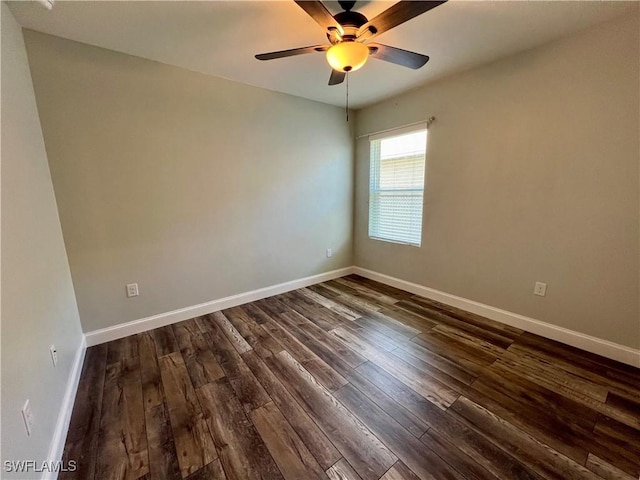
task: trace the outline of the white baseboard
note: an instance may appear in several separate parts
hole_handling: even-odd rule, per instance
[[[89,347],[217,311],[243,304],[354,273],[370,279],[486,317],[493,320],[615,360],[640,368],[640,350],[635,349],[528,317],[434,289],[359,267],[354,266],[331,271],[203,303],[90,332],[85,334],[86,346]]]
[[[54,464],[62,459],[63,452],[68,431],[84,360],[86,348],[85,338],[83,336],[80,346],[76,352],[64,395],[62,405],[58,417],[53,437],[48,454],[48,460],[49,464]],[[58,472],[48,472],[44,471],[42,476],[42,480],[54,480],[58,477]]]
[[[442,303],[465,310],[508,325],[600,355],[636,367],[640,367],[640,350],[635,349],[551,324],[461,297],[359,267],[353,267],[353,273]]]
[[[251,302],[307,286],[337,278],[353,273],[353,266],[331,271],[243,293],[180,309],[155,315],[106,328],[85,333],[86,345],[89,347],[178,322],[217,311]]]

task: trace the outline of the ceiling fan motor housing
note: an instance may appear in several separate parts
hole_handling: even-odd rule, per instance
[[[345,31],[345,35],[353,35],[355,39],[357,30],[363,25],[369,21],[363,14],[353,11],[345,11],[339,13],[334,16],[335,20],[341,24]]]

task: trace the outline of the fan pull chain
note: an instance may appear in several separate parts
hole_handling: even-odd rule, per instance
[[[348,123],[349,119],[349,73],[347,70],[346,75],[346,120]]]

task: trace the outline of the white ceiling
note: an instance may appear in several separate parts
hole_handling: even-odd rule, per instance
[[[345,105],[345,86],[327,86],[330,69],[322,53],[265,61],[257,61],[253,54],[326,43],[324,31],[293,1],[58,1],[51,12],[33,2],[10,2],[10,9],[20,24],[24,27],[211,75],[336,105]],[[542,44],[575,31],[626,13],[634,2],[564,1],[460,1],[452,0],[377,37],[378,42],[430,55],[431,61],[417,71],[372,59],[360,70],[350,75],[349,100],[354,108],[362,107],[446,75]],[[371,18],[396,2],[385,1],[358,1],[354,9]],[[341,11],[335,2],[325,2],[333,14]]]

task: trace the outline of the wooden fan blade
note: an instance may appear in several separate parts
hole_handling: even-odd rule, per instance
[[[446,2],[446,0],[442,1],[420,1],[404,0],[397,3],[360,27],[358,31],[358,37],[366,34],[369,39],[389,30]]]
[[[344,72],[337,71],[332,69],[328,85],[330,85],[330,86],[339,84],[343,82],[346,76],[346,73]]]
[[[321,26],[325,31],[332,27],[337,28],[342,36],[344,32],[341,25],[335,19],[323,4],[319,1],[295,0],[295,3],[299,6]]]
[[[418,69],[425,65],[429,61],[429,56],[377,43],[370,43],[366,45],[370,48],[370,55],[374,58],[392,63],[413,69]]]
[[[319,45],[315,46],[312,46],[272,52],[255,55],[255,58],[259,60],[268,60],[287,57],[310,53],[321,52],[328,50],[329,46]]]

